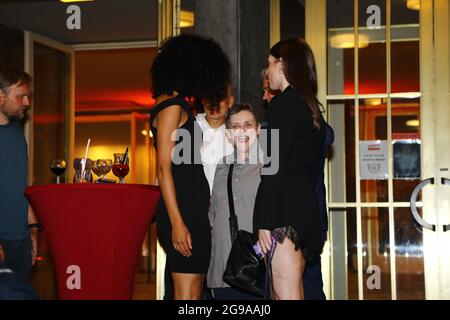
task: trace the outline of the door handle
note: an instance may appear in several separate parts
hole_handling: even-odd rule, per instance
[[[445,185],[449,185],[450,187],[450,179],[442,177],[441,178],[441,184]],[[443,231],[445,232],[450,230],[450,224],[448,224],[443,226]]]
[[[434,184],[434,178],[429,178],[424,180],[415,187],[411,195],[410,202],[410,206],[412,215],[416,223],[423,228],[430,229],[428,230],[436,231],[436,225],[428,223],[428,222],[423,219],[422,218],[418,213],[416,203],[418,194],[423,188],[429,184]],[[450,225],[446,226],[450,229]],[[450,184],[450,179],[449,182]]]

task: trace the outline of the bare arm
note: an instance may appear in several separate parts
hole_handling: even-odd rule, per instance
[[[182,115],[182,107],[175,105],[163,109],[157,116],[157,126],[158,131],[157,142],[158,147],[157,158],[157,171],[161,192],[169,217],[172,227],[172,240],[175,249],[185,256],[191,256],[192,243],[191,236],[183,220],[178,206],[175,187],[172,174],[172,151],[175,146],[175,141],[172,140],[172,133],[178,128]]]
[[[32,242],[32,264],[33,266],[35,262],[37,257],[38,245],[38,229],[34,228],[30,228],[30,235]],[[34,224],[38,223],[38,221],[30,205],[28,208],[28,224]]]
[[[31,206],[29,206],[28,209],[28,224],[34,224],[38,223],[38,220]]]

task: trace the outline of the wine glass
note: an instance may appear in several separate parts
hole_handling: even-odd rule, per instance
[[[100,173],[100,176],[99,181],[104,180],[105,180],[105,175],[111,171],[112,161],[111,159],[98,159],[95,166],[96,168],[96,172]]]
[[[123,184],[125,183],[124,178],[128,175],[129,171],[129,165],[128,156],[125,161],[124,163],[125,153],[114,153],[114,163],[112,167],[112,170],[114,175],[119,178],[119,183]]]
[[[66,160],[59,159],[55,159],[50,162],[50,168],[53,173],[57,176],[56,181],[57,184],[60,184],[60,176],[66,171],[67,165],[65,161]]]
[[[98,159],[97,161],[93,161],[92,171],[93,171],[96,176],[97,174],[98,180],[96,181],[100,180],[100,179],[102,175],[102,167],[97,165]]]

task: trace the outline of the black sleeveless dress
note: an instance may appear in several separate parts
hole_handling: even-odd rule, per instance
[[[152,122],[160,111],[169,106],[179,105],[187,112],[189,117],[186,123],[177,129],[175,151],[172,156],[172,173],[175,186],[178,206],[185,224],[189,230],[192,240],[192,257],[185,257],[174,249],[172,241],[172,228],[162,196],[156,210],[156,225],[160,242],[167,254],[167,266],[170,272],[185,273],[206,274],[209,266],[211,250],[211,229],[208,217],[208,210],[210,198],[209,186],[205,176],[200,156],[200,149],[202,141],[201,131],[187,103],[183,97],[178,96],[164,101],[150,110],[151,120],[151,128],[155,142],[155,146],[157,150],[157,129],[153,126]]]

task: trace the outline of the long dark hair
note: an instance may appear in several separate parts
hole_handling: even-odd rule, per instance
[[[312,115],[314,125],[316,128],[320,128],[320,114],[323,107],[317,97],[318,89],[316,65],[315,62],[314,55],[309,45],[302,38],[291,38],[291,39],[279,41],[270,50],[270,55],[277,59],[282,58],[283,64],[283,70],[286,78],[289,83],[296,92],[301,95],[309,107]]]

